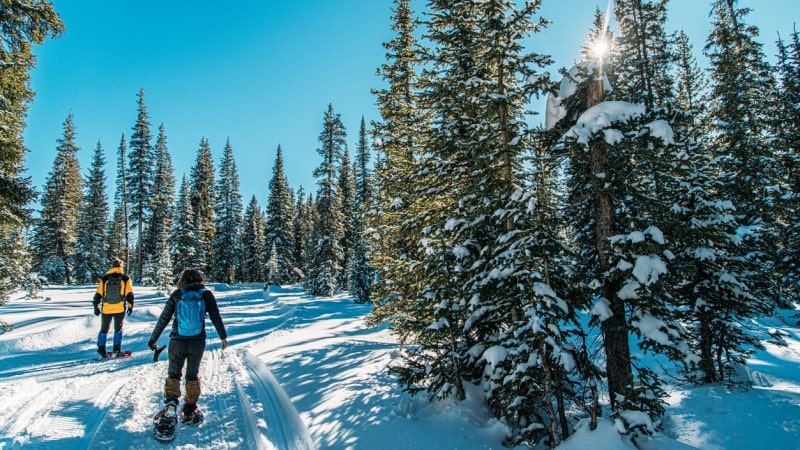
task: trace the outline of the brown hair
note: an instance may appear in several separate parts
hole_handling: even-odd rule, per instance
[[[204,279],[203,275],[199,270],[195,269],[185,269],[177,283],[177,287],[190,284],[199,283],[203,283]]]

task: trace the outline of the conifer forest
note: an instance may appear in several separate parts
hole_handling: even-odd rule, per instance
[[[265,174],[266,198],[242,198],[235,145],[229,140],[215,162],[208,139],[199,140],[193,166],[177,179],[165,125],[154,122],[148,111],[146,87],[137,92],[136,121],[120,132],[118,142],[78,148],[74,113],[67,115],[45,185],[33,187],[24,169],[26,110],[36,100],[30,82],[32,47],[66,32],[53,5],[39,0],[2,0],[0,12],[0,305],[11,292],[41,284],[94,284],[118,257],[136,284],[172,289],[185,267],[199,268],[208,280],[221,283],[302,284],[308,295],[325,296],[348,290],[355,301],[370,304],[369,326],[390,326],[398,338],[402,358],[389,368],[404,391],[427,393],[434,399],[464,399],[469,385],[479,386],[493,415],[514,430],[506,445],[558,444],[573,432],[571,418],[607,416],[617,421],[622,432],[636,437],[656,431],[665,409],[665,381],[674,377],[698,383],[736,383],[734,374],[764,342],[781,343],[781,336],[753,329],[750,320],[798,303],[800,248],[800,34],[796,31],[771,42],[747,21],[750,11],[733,0],[712,0],[708,40],[699,43],[666,27],[668,0],[616,0],[610,19],[598,8],[576,64],[554,71],[547,66],[568,64],[536,51],[536,34],[550,24],[538,13],[543,0],[428,0],[415,11],[410,0],[386,2],[393,28],[372,90],[381,118],[348,131],[334,105],[321,100],[313,189],[294,189],[284,170],[282,147],[273,148],[272,174]],[[633,352],[642,350],[676,369],[665,372],[638,363]],[[91,167],[80,167],[78,152],[92,154]],[[545,111],[533,110],[536,99],[547,99]]]

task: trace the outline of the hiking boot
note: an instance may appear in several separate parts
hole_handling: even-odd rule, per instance
[[[178,403],[178,399],[172,396],[165,397],[165,416],[169,418],[174,418],[177,414],[176,412]]]
[[[98,346],[98,348],[97,352],[100,356],[101,358],[105,358],[107,355],[105,346]]]
[[[185,425],[192,426],[196,426],[203,422],[203,416],[199,409],[196,405],[192,404],[184,404],[184,408],[183,406],[180,417],[181,421]]]

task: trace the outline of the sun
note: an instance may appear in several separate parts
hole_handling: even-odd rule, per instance
[[[597,59],[602,62],[605,58],[610,52],[610,48],[611,48],[610,44],[607,39],[601,38],[593,43],[592,48],[592,52]]]

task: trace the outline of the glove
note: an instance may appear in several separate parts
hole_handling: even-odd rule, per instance
[[[156,346],[156,341],[152,340],[148,341],[148,348],[149,348],[154,351],[158,349],[157,344]]]
[[[95,316],[99,316],[101,313],[100,309],[97,307],[95,307],[94,310],[94,314]]]
[[[132,309],[134,308],[130,307],[127,310],[127,315],[130,316],[132,312]]]

